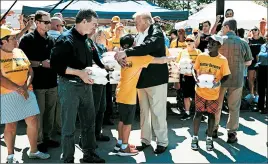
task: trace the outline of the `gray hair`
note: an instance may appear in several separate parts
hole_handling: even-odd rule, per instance
[[[231,18],[227,18],[224,22],[223,25],[224,26],[228,25],[229,29],[233,31],[236,31],[237,27],[237,21],[235,19]]]
[[[138,12],[133,15],[134,20],[136,17],[140,17],[145,20],[146,20],[149,25],[153,24],[154,22],[154,21],[150,12]]]
[[[103,32],[105,36],[105,29],[103,28],[99,28],[97,29],[96,30],[95,34],[93,34],[91,38],[93,42],[97,43],[96,42],[97,37],[101,35]]]
[[[53,17],[52,16],[51,21],[59,20],[58,21],[62,22],[62,20],[58,17]]]

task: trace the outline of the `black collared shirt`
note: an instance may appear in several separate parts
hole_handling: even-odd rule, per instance
[[[24,54],[25,53],[29,60],[36,61],[41,61],[39,62],[49,59],[50,61],[50,53],[55,43],[54,39],[50,36],[47,35],[46,38],[42,37],[38,32],[36,29],[35,31],[27,34],[21,39],[19,46],[19,48],[23,50]],[[34,75],[33,82],[32,82],[34,90],[35,89],[46,89],[53,88],[57,86],[57,75],[55,71],[49,68],[39,67],[33,67]]]
[[[92,66],[92,60],[94,60],[102,69],[103,67],[98,57],[98,53],[97,52],[92,45],[87,43],[86,41],[87,37],[86,35],[81,35],[73,26],[73,28],[65,32],[57,39],[55,47],[52,49],[51,54],[51,65],[54,70],[61,76],[69,79],[76,78],[74,75],[67,75],[65,74],[67,67],[68,67],[81,70]]]

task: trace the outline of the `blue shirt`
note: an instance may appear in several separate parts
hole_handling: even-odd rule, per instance
[[[263,44],[261,47],[260,53],[258,55],[258,63],[259,65],[268,66],[268,44],[266,43],[267,44]]]
[[[55,39],[56,39],[62,34],[58,31],[52,30],[50,30],[47,32],[48,34],[49,35]]]

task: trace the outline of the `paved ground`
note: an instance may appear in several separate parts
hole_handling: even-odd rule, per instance
[[[219,139],[215,139],[215,151],[211,152],[207,152],[205,149],[205,134],[204,134],[207,124],[202,122],[199,137],[201,141],[200,144],[201,149],[197,152],[191,150],[190,146],[192,130],[192,120],[180,121],[178,115],[168,115],[168,119],[169,139],[170,143],[167,151],[164,153],[158,156],[153,153],[153,150],[156,146],[154,142],[152,143],[152,147],[147,149],[136,156],[132,157],[120,157],[113,153],[112,152],[117,136],[116,126],[110,126],[104,127],[104,134],[111,136],[111,141],[107,143],[98,143],[99,147],[97,150],[98,154],[110,163],[141,163],[145,162],[152,163],[229,163],[233,162],[244,163],[267,163],[267,148],[266,144],[267,140],[267,130],[268,116],[262,115],[258,113],[248,112],[241,112],[240,123],[240,127],[238,133],[239,140],[238,143],[231,145],[226,143],[227,136],[225,128],[227,117],[224,113],[221,123],[221,128],[219,129],[220,135]],[[16,157],[20,162],[29,163],[60,163],[61,148],[55,149],[50,149],[51,159],[42,161],[40,160],[29,160],[26,154],[29,148],[28,138],[25,134],[25,126],[24,122],[19,122],[16,142]],[[136,121],[130,139],[131,143],[138,145],[140,144],[140,133],[138,120]],[[7,153],[3,139],[1,139],[1,163],[4,163]],[[80,159],[83,157],[78,145],[76,145],[75,160],[76,163],[80,163]],[[76,139],[78,139],[79,130],[77,130]],[[3,127],[1,127],[0,132],[3,133]],[[56,139],[61,139],[58,135]]]

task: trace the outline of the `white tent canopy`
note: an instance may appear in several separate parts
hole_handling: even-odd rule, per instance
[[[267,8],[259,5],[251,1],[225,1],[225,10],[228,9],[233,9],[234,11],[234,18],[237,20],[238,24],[238,28],[242,28],[249,29],[253,28],[255,26],[259,27],[259,23],[262,18],[267,18]],[[178,29],[186,26],[190,26],[194,28],[198,28],[199,23],[208,20],[212,23],[212,27],[214,25],[216,18],[216,2],[213,2],[205,7],[205,8],[189,17],[189,19],[175,24],[175,28]]]

